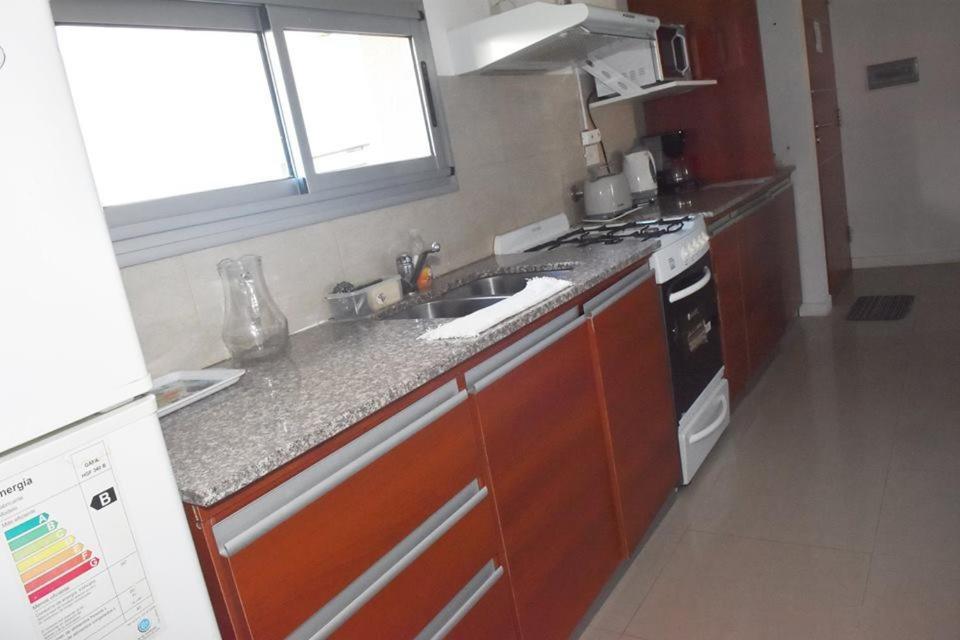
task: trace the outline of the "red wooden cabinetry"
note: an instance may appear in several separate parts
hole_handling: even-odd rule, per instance
[[[582,319],[559,330],[478,382],[473,397],[482,428],[522,634],[526,640],[564,638],[569,636],[621,559],[618,529],[610,483],[600,403],[594,379],[588,330]]]
[[[750,207],[711,237],[711,249],[717,284],[725,364],[733,398],[740,395],[750,379],[768,362],[792,319],[796,316],[801,298],[793,188],[777,190]]]
[[[775,171],[758,20],[755,0],[629,0],[630,11],[656,16],[664,23],[679,23],[687,26],[695,77],[716,79],[719,84],[685,94],[654,100],[644,104],[647,131],[652,134],[681,129],[688,130],[687,151],[695,175],[705,182],[720,182],[745,178],[769,177]]]
[[[748,349],[747,329],[740,260],[741,234],[742,227],[735,224],[711,238],[710,245],[714,276],[716,282],[726,378],[729,383],[731,398],[734,402],[740,398],[746,387],[750,372]]]
[[[778,219],[771,203],[766,203],[741,223],[741,264],[748,339],[748,353],[751,370],[758,370],[771,356],[786,325],[784,310],[781,272],[778,267],[779,256]]]
[[[486,499],[467,514],[410,566],[394,578],[369,602],[346,621],[331,637],[340,640],[368,640],[372,638],[415,638],[496,554],[497,533],[491,500]],[[512,622],[509,607],[491,613],[506,621],[512,632]],[[507,584],[502,578],[498,583]]]
[[[207,554],[202,559],[209,583],[217,581],[221,631],[226,638],[282,639],[299,629],[308,635],[327,628],[335,638],[414,637],[430,624],[442,624],[459,600],[487,611],[495,623],[512,630],[514,617],[511,603],[502,597],[503,588],[509,593],[492,499],[488,492],[477,426],[465,394],[451,382],[319,459],[267,492],[258,492],[221,512],[216,508],[195,535]],[[484,572],[491,575],[482,593],[471,591],[485,581]]]
[[[680,481],[680,465],[668,353],[659,292],[651,273],[623,281],[629,284],[608,300],[600,301],[597,309],[589,311],[596,363],[606,411],[606,420],[614,469],[615,484],[628,551],[636,548],[667,498]]]

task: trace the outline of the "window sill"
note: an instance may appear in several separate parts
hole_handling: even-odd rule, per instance
[[[418,182],[334,198],[320,194],[297,195],[275,200],[228,207],[145,222],[111,225],[110,232],[119,266],[126,267],[162,259],[291,229],[320,223],[338,218],[386,208],[458,191],[458,183],[455,175],[429,178]]]

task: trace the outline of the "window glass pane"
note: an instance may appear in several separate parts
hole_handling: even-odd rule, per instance
[[[257,34],[219,31],[60,25],[57,29],[60,46],[102,204],[116,205],[286,178],[290,175]]]
[[[316,174],[432,156],[432,151],[411,41],[409,37],[297,31],[286,31],[285,35]]]

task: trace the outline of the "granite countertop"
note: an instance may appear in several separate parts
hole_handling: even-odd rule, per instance
[[[793,171],[793,167],[783,167],[771,178],[756,179],[708,185],[690,192],[673,195],[664,195],[659,198],[656,205],[662,217],[670,217],[684,215],[703,215],[707,220],[708,225],[714,224],[716,220],[723,217],[752,200],[771,186],[780,183],[789,178]]]
[[[489,347],[629,266],[641,262],[660,246],[657,240],[629,240],[616,245],[595,245],[582,248],[569,247],[541,253],[487,258],[439,278],[431,291],[413,302],[434,298],[468,280],[498,273],[516,273],[563,269],[573,286],[544,302],[504,322],[475,339],[433,342],[419,340],[420,334],[444,321],[392,319],[326,323],[291,336],[290,352],[282,359],[250,368],[239,383],[163,418],[161,422],[169,455],[182,498],[189,503],[207,507],[222,500]],[[727,187],[709,187],[696,193],[712,192],[697,201],[720,215],[779,181],[775,178]]]

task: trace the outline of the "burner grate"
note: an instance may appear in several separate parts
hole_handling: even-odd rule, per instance
[[[685,223],[691,220],[690,216],[671,220],[638,221],[604,224],[575,229],[555,239],[527,249],[526,252],[535,252],[555,249],[566,246],[584,247],[597,244],[610,245],[618,244],[627,239],[651,240],[683,230]]]

